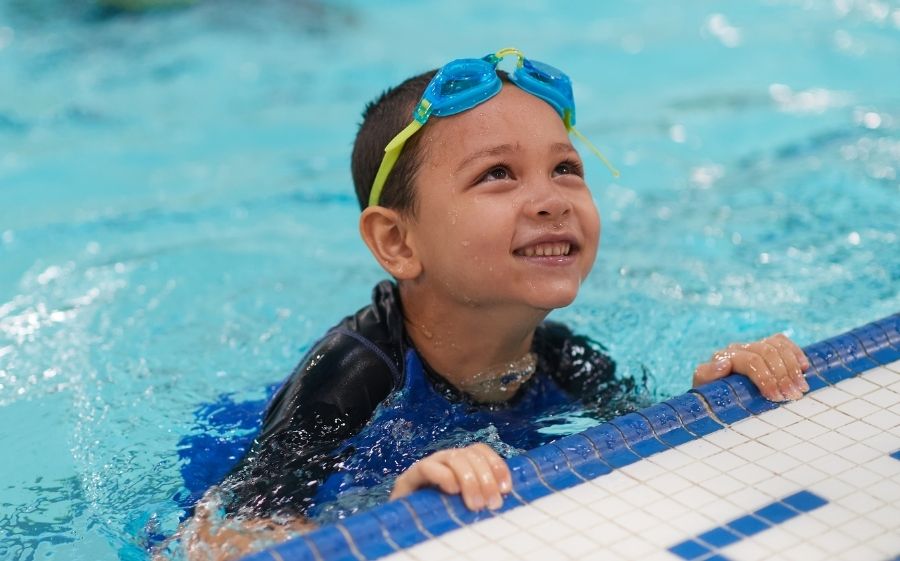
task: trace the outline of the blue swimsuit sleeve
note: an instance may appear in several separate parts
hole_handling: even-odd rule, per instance
[[[277,514],[304,515],[313,502],[318,486],[344,462],[341,444],[361,430],[369,420],[379,403],[387,397],[396,386],[399,375],[397,367],[384,350],[354,329],[338,326],[313,347],[270,403],[261,432],[250,451],[221,484],[228,512],[257,517],[265,517]]]

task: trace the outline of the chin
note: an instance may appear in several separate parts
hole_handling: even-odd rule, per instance
[[[580,282],[570,282],[559,281],[551,283],[535,283],[532,288],[529,300],[530,304],[539,309],[550,310],[566,307],[574,301],[578,293],[580,286]]]

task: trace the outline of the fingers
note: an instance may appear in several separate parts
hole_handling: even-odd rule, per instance
[[[512,490],[511,476],[507,465],[499,455],[486,445],[479,443],[464,448],[439,451],[417,462],[398,477],[391,495],[391,500],[408,495],[417,489],[428,486],[436,486],[448,494],[460,494],[467,507],[472,510],[479,510],[485,507],[496,509],[502,506],[502,495]]]
[[[701,383],[719,378],[732,371],[746,375],[750,378],[766,398],[775,401],[783,401],[787,399],[798,399],[810,388],[802,372],[809,367],[809,363],[801,349],[783,334],[777,334],[762,340],[747,344],[733,344],[713,355],[713,359],[719,359],[719,363],[710,362],[699,366],[694,376],[695,383]],[[722,364],[726,358],[730,364],[730,370],[724,373],[724,368],[715,369],[715,364]]]
[[[724,356],[714,356],[712,361],[700,364],[694,372],[693,381],[693,388],[721,378],[731,373],[733,367],[730,359]]]

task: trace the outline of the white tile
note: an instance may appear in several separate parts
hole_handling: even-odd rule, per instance
[[[864,396],[864,400],[883,408],[889,408],[900,403],[900,394],[890,389],[880,389]]]
[[[881,387],[860,377],[854,377],[841,381],[837,386],[842,390],[857,396],[863,396]]]
[[[883,431],[879,433],[864,439],[863,442],[874,449],[886,454],[891,454],[900,448],[900,435],[890,431]],[[900,408],[898,408],[898,412],[900,412]]]
[[[862,466],[857,466],[852,469],[846,471],[836,476],[836,479],[856,488],[857,489],[865,489],[878,482],[882,479],[880,475]]]
[[[834,503],[830,503],[817,509],[813,510],[805,515],[812,516],[833,528],[838,528],[848,521],[856,518],[856,514],[840,504]]]
[[[725,450],[730,450],[739,445],[748,441],[748,437],[730,428],[720,430],[705,436],[705,441],[713,444]]]
[[[674,517],[679,516],[690,510],[690,507],[669,497],[664,497],[645,508],[643,510],[662,520],[670,520]]]
[[[557,543],[560,551],[565,554],[570,558],[577,558],[595,548],[596,546],[594,542],[580,535],[575,534]]]
[[[722,550],[722,552],[727,558],[742,561],[759,561],[764,560],[768,561],[773,559],[773,551],[758,541],[753,539],[745,539]]]
[[[895,372],[900,372],[900,360],[898,360],[884,365],[882,366],[886,368],[894,371]]]
[[[531,531],[541,535],[541,539],[549,543],[553,543],[573,533],[572,529],[562,524],[556,520],[545,520],[533,528]]]
[[[838,556],[842,559],[857,561],[884,561],[881,552],[865,543],[858,543],[843,552]]]
[[[650,530],[640,536],[650,544],[655,545],[660,548],[665,549],[691,536],[683,531],[663,522],[659,522]]]
[[[573,510],[579,506],[577,502],[565,495],[560,493],[555,493],[548,496],[544,497],[532,502],[532,506],[546,513],[552,517],[557,517],[562,514]]]
[[[480,522],[476,524],[472,525],[472,529],[488,539],[497,540],[507,536],[518,532],[519,528],[500,515],[491,519]]]
[[[776,430],[776,427],[758,417],[750,417],[732,425],[733,430],[751,439],[757,439],[762,436],[771,433]]]
[[[895,556],[900,549],[900,531],[887,533],[876,536],[869,540],[868,545],[884,554],[884,559],[893,558],[889,556]]]
[[[808,516],[799,516],[786,522],[784,526],[786,530],[794,534],[800,538],[808,541],[813,540],[817,540],[826,533],[830,532],[830,528],[820,521]]]
[[[845,448],[853,444],[855,441],[849,437],[833,432],[826,432],[809,440],[811,443],[828,451],[834,451]]]
[[[778,430],[769,434],[759,437],[757,441],[776,450],[783,450],[798,443],[803,442],[795,436],[783,430]]]
[[[809,421],[805,421],[789,426],[783,429],[802,440],[809,440],[829,431],[828,429],[816,423]]]
[[[752,485],[771,477],[774,473],[756,464],[747,463],[747,464],[738,468],[731,470],[730,474],[737,479],[744,482],[745,484]]]
[[[653,463],[665,470],[673,470],[693,462],[694,458],[678,449],[670,449],[654,455],[650,456],[649,460]]]
[[[704,482],[703,485],[707,490],[720,497],[729,496],[737,490],[744,488],[744,483],[727,474],[722,474]]]
[[[781,407],[790,411],[804,418],[810,418],[830,408],[822,403],[813,399],[800,399],[798,400],[784,403]]]
[[[865,467],[868,469],[885,477],[893,477],[900,483],[900,461],[887,455],[883,455],[866,462]]]
[[[635,508],[616,496],[612,495],[604,499],[588,505],[590,509],[608,519],[612,519],[625,513],[631,511]]]
[[[596,479],[592,483],[613,494],[620,492],[637,484],[638,483],[635,479],[628,476],[618,470],[617,470]]]
[[[884,431],[900,428],[900,416],[888,410],[880,409],[864,417],[866,422]]]
[[[569,559],[566,555],[557,549],[555,546],[546,546],[542,548],[525,552],[521,555],[520,559],[523,561],[568,561]],[[484,561],[487,561],[491,558],[485,558]]]
[[[463,552],[468,559],[475,559],[511,561],[518,558],[513,553],[507,550],[498,544],[489,542]]]
[[[748,441],[730,450],[736,455],[750,462],[756,461],[774,453],[773,449],[767,446],[761,444],[755,441]]]
[[[558,520],[562,523],[576,530],[592,532],[594,528],[598,527],[606,521],[598,515],[589,509],[582,508],[562,515]]]
[[[831,552],[838,552],[843,551],[857,543],[857,540],[849,536],[839,528],[831,528],[823,524],[823,525],[830,530],[815,537],[815,541],[823,550]],[[803,517],[807,518],[816,519],[809,517]]]
[[[439,561],[457,556],[458,554],[455,550],[447,545],[441,539],[432,539],[415,546],[405,551],[417,559],[428,561]],[[396,558],[392,557],[390,559],[394,560]]]
[[[560,493],[573,499],[582,504],[587,504],[604,498],[609,496],[609,492],[605,489],[597,484],[597,478],[594,481],[569,488],[562,491]]]
[[[854,396],[836,387],[825,387],[827,388],[822,388],[809,394],[811,398],[816,400],[830,407],[834,407],[854,398]]]
[[[799,490],[798,484],[781,476],[774,476],[764,480],[757,484],[757,489],[768,494],[774,499],[778,499],[794,493]]]
[[[701,459],[706,458],[714,454],[718,453],[721,449],[713,444],[702,439],[690,441],[680,446],[679,449],[686,454],[696,459]]]
[[[861,443],[855,443],[842,450],[838,450],[836,453],[852,462],[864,464],[874,459],[882,456],[881,452],[870,447],[860,442]]]
[[[819,446],[817,446],[808,442],[801,442],[785,449],[787,454],[800,461],[805,463],[810,462],[827,454],[828,451]]]
[[[713,494],[700,487],[694,486],[696,487],[690,487],[675,494],[674,494],[672,498],[688,506],[698,509],[718,498]]]
[[[835,408],[839,411],[857,419],[865,419],[872,414],[883,409],[879,406],[875,405],[864,399],[854,399]],[[881,393],[882,389],[877,392],[872,393]]]
[[[870,425],[862,421],[856,421],[852,423],[838,428],[837,427],[836,431],[857,441],[863,440],[869,437],[873,436],[882,432],[881,430]]]
[[[886,502],[885,505],[871,512],[866,515],[867,519],[876,523],[886,530],[900,534],[900,504],[894,499],[889,499],[880,493],[880,486],[869,490],[870,492]]]
[[[812,491],[828,500],[829,502],[833,502],[857,490],[856,486],[852,485],[833,477],[828,478],[818,482],[814,485],[810,486]]]
[[[591,536],[594,541],[603,546],[607,546],[617,542],[630,536],[630,532],[614,522],[606,522],[591,531]]]
[[[692,536],[704,532],[717,525],[714,521],[700,511],[699,510],[689,511],[678,517],[668,521],[670,525],[685,532],[686,537]]]
[[[544,546],[544,542],[540,541],[531,532],[520,532],[520,533],[501,539],[499,543],[509,550],[516,554],[521,554],[538,549]]]
[[[627,559],[640,559],[649,552],[653,551],[653,547],[644,540],[635,537],[631,537],[620,541],[612,545],[612,550]]]
[[[821,559],[823,555],[823,551],[817,547],[809,543],[802,542],[779,552],[779,557],[786,560],[807,561],[814,559]]]
[[[677,492],[693,484],[683,477],[674,473],[665,473],[647,482],[649,486],[662,493],[668,494]]]
[[[706,463],[700,463],[698,462],[680,471],[680,474],[687,479],[695,484],[717,476],[722,473],[719,469],[714,468]]]
[[[782,428],[795,424],[803,419],[803,417],[783,407],[779,407],[775,409],[764,413],[765,421],[777,427]]]
[[[751,512],[771,502],[772,498],[767,494],[752,486],[748,486],[741,490],[732,493],[729,497],[730,501],[739,507],[743,508],[745,512]]]
[[[776,474],[785,472],[795,467],[801,463],[799,460],[783,452],[775,452],[775,453],[762,459],[757,461],[756,465],[761,466]]]
[[[660,522],[658,518],[643,510],[636,510],[622,515],[616,518],[616,523],[623,527],[627,531],[632,534],[641,534],[649,532]]]
[[[863,376],[866,380],[884,387],[900,381],[900,373],[888,369],[883,367],[880,367],[867,371]]]
[[[884,534],[884,528],[875,522],[862,518],[856,518],[846,522],[842,528],[848,535],[852,536],[861,542],[865,542],[877,536]]]
[[[638,461],[622,468],[621,471],[626,474],[641,482],[646,481],[661,474],[664,470],[654,463],[645,461]]]
[[[649,486],[636,486],[622,493],[621,498],[627,502],[638,507],[642,507],[660,499],[663,498],[663,495]]]
[[[747,464],[745,460],[729,451],[722,451],[705,459],[705,463],[720,470],[720,471],[727,472],[741,466]]]
[[[811,420],[829,429],[833,429],[850,424],[851,423],[858,419],[858,417],[853,417],[834,409],[828,409],[811,417]]]
[[[504,512],[501,516],[510,523],[524,529],[530,528],[549,518],[548,514],[526,505]]]
[[[826,478],[827,475],[806,464],[802,464],[784,473],[783,476],[787,479],[793,481],[802,487],[814,484]]]

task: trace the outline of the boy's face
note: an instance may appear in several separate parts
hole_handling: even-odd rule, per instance
[[[507,82],[499,94],[486,102],[458,115],[431,120],[420,145],[423,159],[416,182],[418,202],[415,218],[407,225],[422,265],[421,281],[466,305],[521,305],[546,311],[571,304],[594,262],[600,231],[599,215],[581,171],[581,161],[558,114],[547,103]]]

